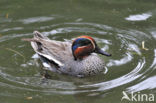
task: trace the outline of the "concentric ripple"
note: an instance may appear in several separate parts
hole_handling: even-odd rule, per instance
[[[21,38],[29,38],[33,36],[31,32],[23,34],[11,34],[4,36],[0,37],[0,48],[4,50],[0,54],[1,58],[0,59],[1,63],[0,68],[0,76],[2,79],[0,86],[4,88],[13,89],[22,91],[26,91],[41,92],[47,95],[51,93],[64,94],[73,94],[82,93],[86,92],[92,95],[92,92],[96,92],[105,91],[116,89],[123,86],[127,91],[137,91],[155,88],[156,86],[155,82],[148,82],[151,81],[155,81],[156,77],[154,76],[150,77],[151,73],[155,70],[156,62],[156,49],[150,46],[150,41],[154,41],[154,39],[150,33],[148,34],[144,32],[136,30],[131,29],[125,30],[112,27],[105,25],[92,23],[82,22],[65,22],[67,23],[62,23],[46,26],[42,26],[36,29],[41,31],[45,35],[52,39],[64,41],[69,41],[77,36],[82,35],[89,35],[93,37],[97,42],[100,47],[104,50],[110,52],[113,56],[109,58],[101,56],[105,62],[108,69],[107,73],[91,77],[83,78],[78,78],[59,74],[51,73],[52,77],[51,79],[43,79],[41,73],[41,64],[38,60],[31,58],[34,53],[31,48],[29,43],[21,41]],[[11,28],[1,31],[4,33],[8,31],[22,31],[24,27],[17,27],[15,28]],[[145,46],[149,50],[142,49],[142,44],[143,40],[145,42]],[[27,20],[29,19],[19,20],[28,25]],[[51,20],[55,18],[49,18],[44,17],[45,22],[45,18]],[[31,23],[35,22],[31,17]],[[21,96],[17,92],[16,96]],[[0,93],[1,96],[5,94]],[[143,88],[137,88],[141,86]],[[11,95],[9,92],[7,95]]]

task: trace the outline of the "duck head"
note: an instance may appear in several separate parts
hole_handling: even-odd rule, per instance
[[[88,36],[81,36],[77,38],[73,41],[72,46],[72,52],[75,60],[80,59],[80,60],[84,58],[85,57],[89,56],[90,54],[94,52],[100,54],[107,56],[111,56],[112,55],[108,53],[99,48],[95,41],[92,37]]]

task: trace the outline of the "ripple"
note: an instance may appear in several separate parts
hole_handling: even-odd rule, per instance
[[[154,58],[153,62],[150,67],[151,68],[152,68],[156,69],[156,68],[154,68],[156,65],[156,49],[154,49]]]
[[[142,75],[138,75],[139,72],[144,65],[145,63],[145,61],[141,62],[139,62],[135,69],[129,73],[119,78],[105,82],[95,84],[91,85],[83,85],[82,87],[88,88],[89,87],[98,87],[98,91],[104,91],[110,89],[115,88],[122,85],[126,84],[135,80],[141,76]]]
[[[136,92],[145,90],[149,89],[153,89],[156,88],[156,81],[155,83],[156,79],[156,76],[154,76],[149,78],[148,78],[141,82],[131,87],[127,88],[127,91],[132,92],[130,91]]]
[[[25,24],[29,24],[37,22],[42,22],[49,21],[54,19],[54,17],[46,17],[42,16],[44,17],[35,17],[24,19],[18,20],[21,22]]]
[[[2,30],[1,32],[6,32],[16,30],[21,30],[25,28],[21,27],[14,27],[12,28],[7,28]]]
[[[107,64],[108,67],[115,66],[119,66],[127,63],[131,61],[133,58],[131,55],[132,54],[126,53],[126,55],[122,58],[119,60],[110,60],[109,64]]]
[[[141,21],[146,20],[152,16],[152,14],[150,13],[144,13],[142,14],[130,15],[130,16],[125,18],[126,20],[131,21]]]
[[[18,51],[23,53],[26,57],[26,62],[21,62],[17,61],[18,59],[11,61],[12,57],[10,55],[12,54],[7,54],[5,58],[11,58],[8,63],[14,62],[19,62],[15,69],[10,65],[4,64],[0,68],[1,68],[0,73],[0,77],[2,77],[5,82],[0,82],[0,86],[5,86],[9,88],[20,90],[40,92],[47,94],[53,93],[62,94],[73,94],[89,92],[97,92],[110,90],[121,87],[126,85],[126,88],[131,91],[139,91],[147,89],[151,89],[155,88],[155,84],[146,86],[145,83],[149,84],[155,80],[155,76],[148,78],[149,73],[155,69],[156,62],[155,55],[156,57],[156,49],[147,52],[141,49],[141,42],[145,40],[147,41],[153,40],[153,35],[149,35],[142,31],[132,29],[124,30],[106,25],[93,23],[82,22],[76,21],[78,22],[71,22],[54,24],[47,26],[42,26],[37,28],[46,36],[48,36],[53,39],[56,39],[70,41],[77,36],[82,35],[89,35],[95,38],[97,42],[103,50],[111,52],[114,55],[110,58],[106,58],[101,56],[105,61],[108,68],[108,71],[104,74],[97,76],[83,79],[67,76],[52,73],[53,79],[43,80],[40,74],[38,68],[42,68],[41,67],[40,63],[32,58],[33,53],[29,53],[33,50],[24,48],[30,48],[30,45],[23,42],[12,42],[16,39],[26,38],[31,36],[32,38],[33,33],[17,34],[13,34],[2,36],[0,39],[0,43],[7,42],[13,44],[11,45],[16,45],[14,49]],[[27,24],[32,23],[38,22],[38,21],[42,22],[49,21],[55,18],[36,17],[21,20],[20,21]],[[8,28],[1,31],[6,32],[10,30],[19,30],[24,28]],[[145,56],[149,54],[155,56],[151,59],[148,59],[152,57]],[[139,89],[140,85],[144,85],[143,87]],[[131,87],[127,84],[132,84]],[[42,31],[46,29],[46,32]],[[19,74],[15,72],[19,71]],[[140,80],[139,82],[133,82]],[[52,30],[49,28],[54,28]],[[89,95],[95,95],[94,94]]]

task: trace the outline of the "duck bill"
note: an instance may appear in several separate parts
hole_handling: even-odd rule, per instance
[[[98,50],[97,48],[95,52],[99,54],[101,54],[107,56],[111,56],[111,54],[104,51],[102,49],[98,48]]]

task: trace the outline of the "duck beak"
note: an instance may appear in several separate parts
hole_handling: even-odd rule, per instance
[[[96,48],[95,52],[99,54],[101,54],[106,56],[110,56],[112,55],[108,53],[99,48]]]

